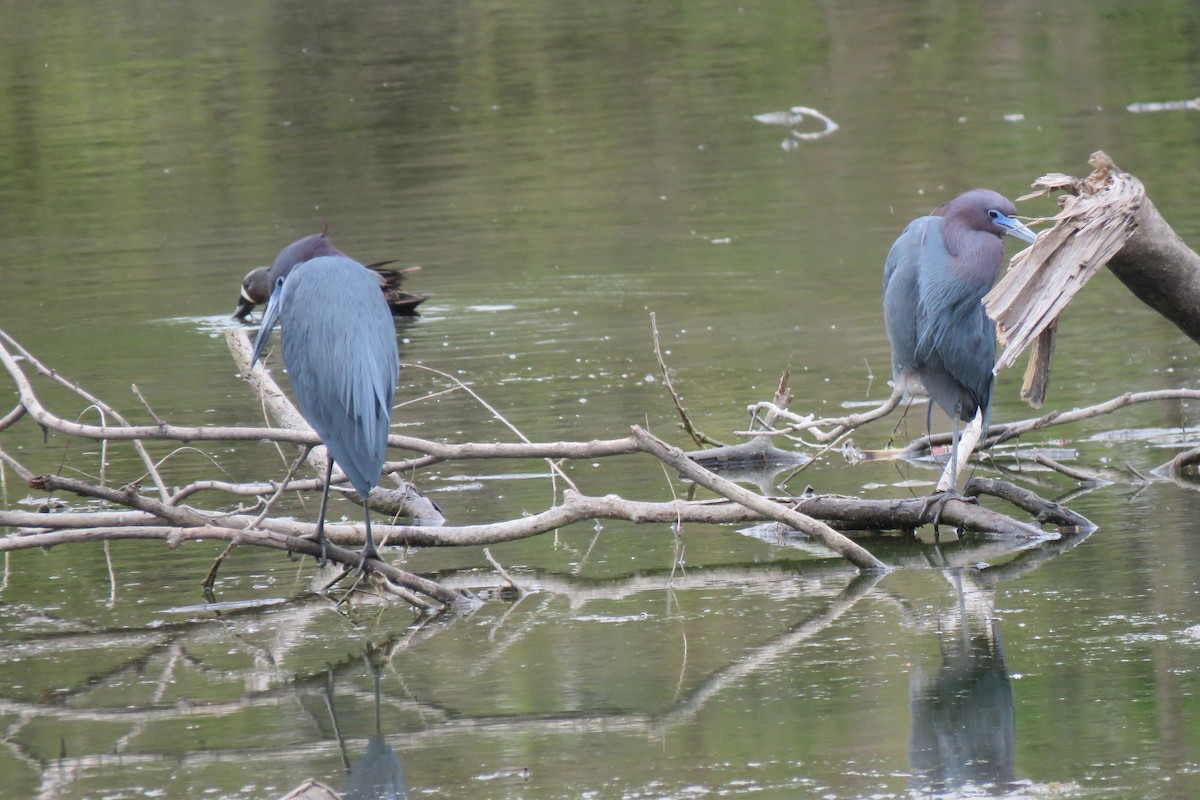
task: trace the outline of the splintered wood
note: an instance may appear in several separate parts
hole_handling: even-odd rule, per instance
[[[1062,174],[1045,175],[1033,184],[1039,190],[1019,199],[1023,200],[1057,191],[1068,192],[1060,200],[1061,210],[1053,219],[1054,227],[1040,233],[1035,244],[1013,257],[1009,271],[983,299],[988,315],[996,321],[998,337],[1004,348],[995,365],[995,372],[1012,365],[1025,349],[1035,344],[1021,396],[1037,407],[1045,400],[1058,315],[1094,274],[1119,252],[1137,228],[1135,217],[1145,197],[1144,187],[1136,178],[1120,170],[1104,152],[1098,150],[1088,161],[1095,171],[1082,181]]]

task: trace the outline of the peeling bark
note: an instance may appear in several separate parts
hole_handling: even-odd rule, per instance
[[[996,362],[995,371],[1011,366],[1025,349],[1035,344],[1021,396],[1037,407],[1046,397],[1057,320],[1064,307],[1104,265],[1136,296],[1200,344],[1200,256],[1190,249],[1162,218],[1138,179],[1120,169],[1100,150],[1088,160],[1095,170],[1083,180],[1060,174],[1045,175],[1034,183],[1038,191],[1021,199],[1065,190],[1052,228],[1039,234],[1036,243],[1013,258],[1009,271],[983,300],[988,313],[997,323],[997,336],[1005,347]]]

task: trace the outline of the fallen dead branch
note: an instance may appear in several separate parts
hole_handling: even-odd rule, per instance
[[[1034,183],[1036,191],[1027,198],[1064,190],[1052,229],[1040,233],[1036,244],[1013,258],[1010,270],[983,300],[990,316],[996,320],[999,339],[1005,348],[996,362],[996,371],[1013,364],[1022,351],[1036,342],[1021,395],[1037,406],[1045,399],[1058,315],[1096,272],[1105,265],[1133,294],[1200,343],[1200,256],[1190,249],[1162,218],[1137,178],[1119,169],[1106,153],[1098,151],[1088,160],[1094,171],[1083,180],[1060,174],[1045,175]]]
[[[1002,499],[1034,515],[1039,524],[1054,524],[1073,533],[1095,529],[1089,520],[1060,504],[1045,500],[1033,492],[1005,481],[978,477],[973,477],[964,488],[964,495],[968,497],[978,497],[984,495],[991,495]]]
[[[1174,476],[1178,476],[1189,471],[1196,471],[1200,464],[1200,447],[1192,448],[1175,456],[1168,464],[1164,466],[1169,473]]]
[[[561,492],[561,501],[539,513],[483,525],[377,525],[376,537],[385,546],[420,547],[477,546],[511,541],[553,531],[576,522],[607,519],[676,525],[687,523],[721,524],[776,520],[813,538],[863,571],[880,572],[888,566],[840,531],[909,530],[928,522],[929,508],[922,498],[894,501],[864,501],[853,498],[768,497],[745,490],[695,463],[678,450],[636,426],[629,437],[607,440],[543,443],[445,443],[402,436],[390,436],[389,445],[415,453],[417,458],[387,464],[388,470],[450,459],[499,458],[586,459],[648,453],[724,499],[659,502],[588,496],[571,486]],[[197,480],[173,492],[166,490],[155,460],[143,457],[146,473],[121,486],[58,475],[36,475],[11,454],[0,448],[0,460],[33,488],[52,493],[73,493],[104,502],[105,510],[42,513],[0,509],[0,524],[17,529],[18,533],[0,540],[0,552],[118,539],[155,539],[174,547],[188,541],[211,540],[229,544],[214,564],[209,583],[222,559],[236,546],[259,546],[305,554],[315,553],[314,524],[270,516],[271,504],[284,488],[318,490],[320,480],[294,477],[295,464],[284,481]],[[319,475],[323,470],[323,447],[264,368],[248,366],[249,340],[239,329],[228,336],[231,351],[277,427],[183,427],[157,417],[154,425],[132,425],[108,406],[99,426],[70,420],[51,412],[38,398],[24,365],[30,365],[41,377],[52,377],[95,406],[99,401],[65,381],[8,337],[0,337],[0,362],[15,384],[22,412],[11,412],[3,419],[11,426],[27,415],[50,432],[109,443],[154,441],[263,441],[300,446],[305,463]],[[372,561],[370,586],[420,609],[444,608],[471,601],[470,596],[391,565]],[[1039,529],[969,502],[949,501],[941,521],[972,531],[1001,533],[1027,540],[1044,535]],[[355,564],[356,555],[346,548],[362,545],[364,534],[360,525],[331,524],[326,527],[334,563]],[[398,479],[398,489],[373,491],[371,505],[412,511],[410,484]],[[224,509],[200,506],[190,500],[213,493],[226,497],[256,497],[253,508]],[[776,394],[777,412],[767,411],[760,421],[774,427],[790,399],[785,378]],[[847,420],[846,431],[859,421],[879,416],[878,411]],[[143,493],[139,484],[149,477],[157,492]]]
[[[809,535],[860,568],[869,571],[882,571],[887,569],[885,565],[865,549],[808,515],[772,503],[767,499],[728,481],[696,464],[682,452],[653,437],[641,428],[634,427],[634,435],[643,449],[679,471],[683,476],[753,511],[786,524]]]
[[[894,395],[884,403],[870,411],[844,417],[819,419],[791,412],[773,402],[763,401],[748,407],[752,414],[769,414],[773,419],[790,420],[786,425],[765,426],[753,430],[739,431],[738,435],[766,438],[781,434],[822,452],[841,441],[855,430],[886,415],[896,408],[898,398]],[[1138,392],[1127,392],[1097,404],[1065,411],[1055,410],[1039,416],[1007,423],[993,423],[988,428],[986,446],[991,447],[1034,432],[1096,418],[1142,403],[1200,400],[1200,389],[1163,389]],[[908,458],[929,451],[931,447],[949,445],[953,439],[949,431],[922,435],[913,439],[903,446],[884,454],[873,452],[875,458],[885,455]],[[730,452],[752,452],[752,442],[728,448]],[[692,454],[694,458],[722,451],[715,449]],[[800,434],[814,432],[814,441],[805,441]]]
[[[748,409],[753,421],[761,423],[759,427],[744,431],[739,431],[737,435],[752,436],[772,436],[782,434],[793,440],[814,447],[834,446],[847,435],[863,425],[886,416],[899,406],[902,397],[894,392],[889,398],[875,408],[865,412],[838,417],[817,418],[812,415],[799,415],[773,402],[761,402],[750,405]],[[806,433],[812,436],[814,442],[808,443],[798,435]],[[779,426],[773,420],[787,420],[787,425]]]
[[[427,526],[372,525],[377,538],[390,546],[421,547],[486,546],[538,536],[582,521],[617,520],[643,524],[661,523],[736,524],[775,519],[811,536],[815,521],[840,530],[864,532],[914,529],[932,520],[925,498],[873,499],[816,495],[804,497],[759,497],[774,508],[753,509],[728,500],[708,500],[649,502],[628,500],[614,496],[592,497],[566,491],[562,503],[550,509],[513,520],[482,525],[433,527]],[[206,525],[179,526],[144,512],[61,512],[51,515],[0,509],[0,525],[22,529],[21,534],[0,539],[0,552],[121,539],[158,539],[173,547],[186,539],[210,539],[273,547],[275,542],[315,536],[315,523],[265,518],[257,532],[246,527],[255,519],[250,515],[225,515],[222,525],[214,521]],[[1046,535],[1040,529],[979,505],[951,500],[940,517],[944,524],[974,532],[1026,537]],[[330,542],[346,548],[363,545],[364,533],[361,525],[327,524],[325,531]],[[1045,518],[1049,524],[1074,525],[1077,518]],[[806,516],[811,520],[792,525],[795,515]],[[1036,514],[1039,504],[1024,509]],[[267,536],[261,541],[254,537],[260,533]]]
[[[1095,171],[1082,181],[1059,174],[1044,176],[1033,184],[1038,191],[1022,200],[1065,189],[1070,193],[1062,199],[1062,211],[1053,218],[1054,227],[1039,233],[1036,243],[1013,258],[1009,270],[983,300],[988,313],[997,323],[997,336],[1005,348],[996,362],[995,371],[1012,365],[1020,354],[1037,339],[1037,347],[1026,374],[1022,396],[1037,407],[1045,400],[1058,316],[1085,284],[1125,245],[1137,228],[1134,218],[1144,201],[1144,187],[1132,176],[1118,170],[1105,153],[1097,152],[1089,160]]]

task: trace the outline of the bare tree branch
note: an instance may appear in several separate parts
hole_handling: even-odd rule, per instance
[[[437,547],[496,544],[542,534],[585,520],[615,519],[677,526],[687,522],[719,524],[776,520],[813,538],[864,571],[887,570],[883,562],[830,526],[848,531],[910,529],[926,523],[929,510],[924,498],[882,501],[808,496],[797,498],[768,497],[750,492],[695,464],[681,452],[636,427],[630,437],[607,441],[504,444],[469,443],[459,446],[392,436],[391,444],[403,447],[428,449],[430,458],[553,457],[583,458],[636,453],[648,454],[726,499],[707,501],[642,502],[614,496],[590,497],[570,488],[562,493],[562,502],[538,513],[511,520],[466,526],[375,525],[380,546]],[[115,539],[158,539],[173,547],[185,541],[207,539],[315,554],[315,524],[266,516],[261,498],[281,490],[278,482],[197,481],[162,500],[141,492],[136,485],[114,488],[56,475],[35,476],[9,454],[0,449],[0,458],[33,487],[54,492],[72,492],[131,510],[39,514],[0,509],[0,524],[17,528],[21,533],[0,540],[0,552]],[[44,425],[69,434],[123,439],[145,434],[151,438],[255,439],[311,445],[316,435],[275,428],[185,428],[177,426],[85,425],[66,422],[43,407],[17,362],[0,339],[0,361],[17,384],[24,408]],[[380,562],[371,562],[375,589],[421,608],[462,602],[458,594]],[[1039,529],[970,503],[950,500],[942,515],[943,522],[971,530],[1005,534],[1026,541],[1045,536]],[[183,502],[204,490],[260,498],[253,512],[200,509]],[[345,548],[362,545],[365,537],[362,525],[330,524],[325,529],[329,542],[339,548],[334,562],[356,565],[357,555]],[[303,425],[298,415],[259,366],[249,372],[271,408],[272,416]],[[785,377],[764,423],[773,425],[789,401]],[[881,413],[877,411],[844,419],[846,424],[858,424]],[[319,489],[320,480],[294,482],[293,488]],[[231,347],[248,350],[249,344],[243,333]]]
[[[650,320],[654,352],[666,388],[671,398],[684,430],[698,447],[703,447],[710,441],[706,436],[696,430],[674,386],[661,350],[659,333],[656,322],[656,313],[650,312]]]
[[[127,420],[113,408],[99,398],[92,395],[81,387],[65,379],[55,371],[48,368],[5,332],[0,329],[0,350],[5,350],[0,360],[8,355],[3,346],[4,342],[11,346],[41,374],[47,377],[81,397],[105,414],[112,417],[122,424],[127,425]],[[140,441],[134,440],[134,449],[145,466],[162,498],[166,498],[169,494],[153,460]]]
[[[676,469],[684,476],[733,501],[767,517],[780,521],[811,536],[825,546],[846,558],[861,569],[869,571],[887,570],[886,565],[866,550],[819,521],[793,510],[776,505],[760,495],[753,493],[698,466],[682,452],[657,439],[639,427],[634,426],[634,435],[643,449]]]
[[[38,399],[25,375],[6,348],[0,342],[0,363],[9,373],[17,387],[22,405],[39,425],[69,435],[98,440],[122,441],[145,440],[171,440],[183,442],[214,441],[272,441],[302,445],[321,445],[316,432],[263,427],[206,427],[166,424],[159,426],[110,425],[89,425],[70,422],[51,413]],[[633,437],[585,442],[513,443],[444,443],[391,433],[388,446],[426,454],[439,460],[499,459],[524,458],[585,459],[635,453],[638,449]]]
[[[779,428],[764,426],[761,430],[739,431],[737,435],[754,436],[763,436],[779,434],[787,434],[812,433],[817,447],[834,443],[846,434],[868,423],[888,415],[900,404],[901,396],[895,392],[879,406],[866,412],[839,417],[816,419],[811,414],[807,416],[796,414],[769,402],[760,402],[747,407],[751,414],[756,418],[761,411],[773,417],[788,420],[789,424]]]

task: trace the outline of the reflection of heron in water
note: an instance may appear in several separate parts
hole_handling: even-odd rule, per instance
[[[955,570],[959,602],[959,630],[951,643],[940,637],[942,664],[931,676],[916,667],[911,674],[909,692],[912,721],[909,748],[913,788],[922,794],[938,794],[970,787],[998,795],[1008,792],[1014,782],[1016,741],[1013,697],[998,630],[990,615],[971,614],[961,586],[962,570]]]
[[[383,735],[381,721],[381,681],[382,665],[374,656],[377,652],[370,647],[365,655],[373,675],[374,691],[375,731],[369,738],[366,751],[358,760],[351,765],[342,796],[344,800],[405,800],[409,797],[400,760]],[[332,695],[330,707],[332,712]]]

